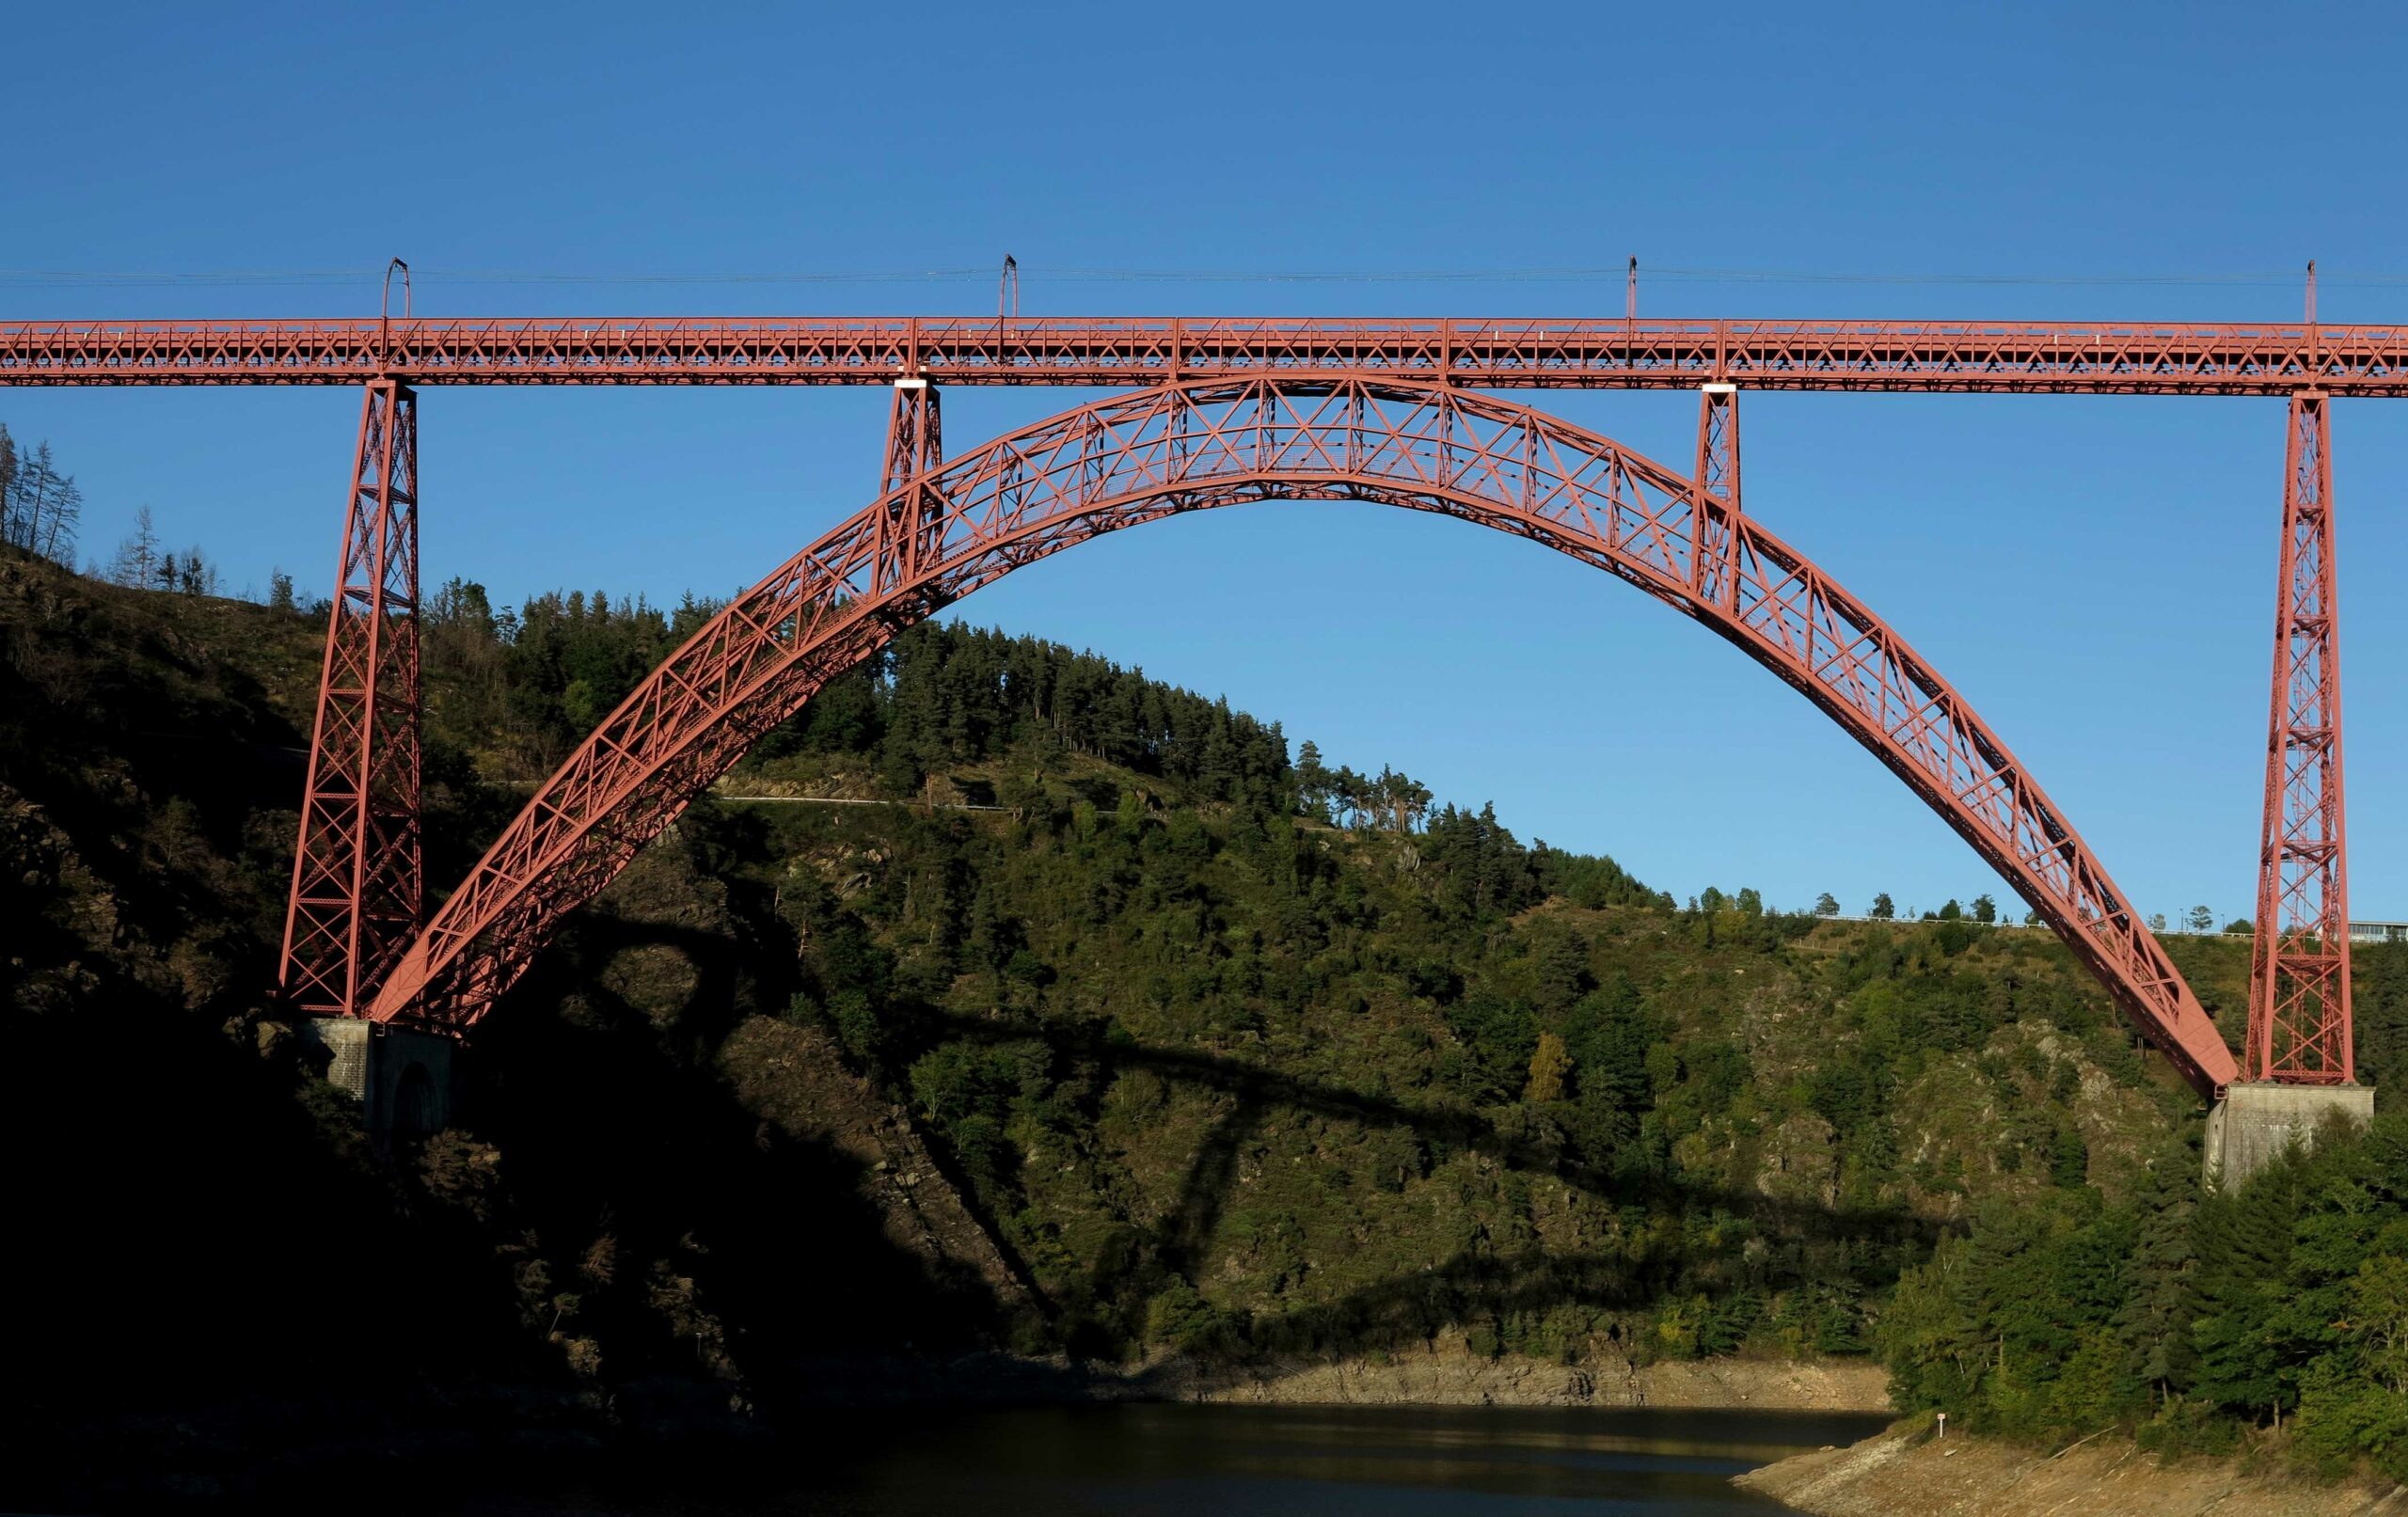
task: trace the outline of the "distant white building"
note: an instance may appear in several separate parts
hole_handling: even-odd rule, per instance
[[[2349,938],[2353,942],[2390,942],[2408,941],[2408,923],[2388,922],[2353,921],[2349,924]]]

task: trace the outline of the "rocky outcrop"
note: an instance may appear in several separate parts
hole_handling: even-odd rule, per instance
[[[1890,1410],[1886,1373],[1877,1365],[1857,1361],[1784,1362],[1728,1359],[1633,1367],[1620,1360],[1568,1366],[1514,1354],[1493,1356],[1474,1352],[1459,1335],[1444,1335],[1430,1344],[1370,1357],[1277,1360],[1233,1366],[1168,1361],[1136,1378],[1146,1393],[1179,1400],[1267,1403],[1648,1407],[1884,1412]]]
[[[935,1273],[974,1275],[1009,1307],[1032,1303],[1028,1287],[937,1164],[906,1114],[844,1066],[832,1040],[820,1030],[756,1016],[740,1024],[722,1046],[721,1063],[745,1107],[792,1136],[828,1143],[862,1165],[863,1194],[879,1207],[889,1241],[928,1262]]]
[[[1891,1517],[1906,1511],[1927,1517],[2408,1517],[2408,1489],[2354,1481],[2328,1484],[2246,1471],[2236,1461],[2195,1459],[2166,1464],[2114,1434],[2052,1453],[1962,1436],[1934,1439],[1926,1429],[1896,1429],[1846,1448],[1799,1455],[1737,1477],[1735,1482],[1817,1517]]]

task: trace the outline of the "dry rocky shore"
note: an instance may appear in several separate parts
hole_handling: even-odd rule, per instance
[[[1571,1367],[1513,1354],[1492,1357],[1473,1352],[1459,1335],[1446,1335],[1430,1343],[1372,1357],[1274,1361],[1234,1367],[1170,1361],[1135,1378],[1143,1394],[1179,1400],[1244,1403],[1648,1407],[1882,1413],[1890,1410],[1885,1371],[1864,1361],[1788,1362],[1725,1359],[1632,1367],[1613,1359]]]
[[[2354,1481],[2321,1484],[2285,1476],[2248,1472],[2235,1460],[2193,1459],[2163,1464],[2125,1439],[2110,1436],[2052,1453],[1968,1437],[1933,1438],[1926,1428],[1892,1430],[1846,1448],[1798,1455],[1736,1477],[1735,1484],[1780,1500],[1814,1517],[2408,1517],[2408,1488]]]

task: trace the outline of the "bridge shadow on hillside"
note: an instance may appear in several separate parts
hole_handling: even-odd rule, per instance
[[[1560,1146],[1505,1131],[1493,1119],[1465,1108],[1422,1105],[1301,1078],[1225,1056],[1189,1050],[1150,1047],[1085,1029],[1025,1019],[939,1015],[929,1020],[944,1036],[990,1042],[1038,1040],[1058,1053],[1092,1062],[1101,1067],[1146,1069],[1166,1080],[1225,1092],[1237,1098],[1237,1107],[1208,1137],[1190,1170],[1179,1212],[1207,1227],[1218,1214],[1213,1193],[1226,1191],[1234,1174],[1236,1151],[1269,1110],[1287,1109],[1369,1126],[1405,1129],[1442,1154],[1450,1148],[1475,1152],[1517,1171],[1545,1175],[1615,1205],[1729,1211],[1825,1240],[1931,1245],[1942,1228],[1900,1208],[1861,1209],[1827,1206],[1735,1189],[1611,1169],[1568,1154]]]
[[[1095,1029],[1011,1018],[934,1015],[927,1028],[941,1036],[992,1042],[1039,1040],[1060,1056],[1090,1063],[1101,1070],[1140,1069],[1169,1082],[1222,1092],[1233,1100],[1200,1141],[1163,1227],[1162,1261],[1194,1278],[1209,1253],[1219,1219],[1238,1181],[1245,1148],[1274,1114],[1284,1111],[1408,1132],[1428,1146],[1434,1163],[1456,1152],[1473,1152],[1514,1172],[1547,1177],[1620,1208],[1684,1216],[1720,1215],[1744,1219],[1802,1275],[1815,1273],[1799,1256],[1819,1254],[1824,1271],[1838,1260],[1899,1262],[1928,1251],[1943,1228],[1901,1208],[1834,1207],[1651,1174],[1633,1174],[1587,1161],[1558,1145],[1513,1133],[1475,1110],[1420,1104],[1362,1092],[1200,1051],[1150,1047]],[[1188,1391],[1253,1378],[1246,1358],[1360,1353],[1425,1345],[1445,1329],[1565,1305],[1625,1311],[1656,1304],[1672,1290],[1716,1302],[1749,1283],[1731,1254],[1684,1241],[1640,1255],[1468,1248],[1437,1264],[1348,1292],[1333,1301],[1252,1320],[1245,1352],[1178,1374],[1177,1386]]]
[[[977,1346],[1009,1318],[1009,1309],[970,1268],[899,1244],[873,1195],[868,1163],[827,1135],[791,1130],[739,1101],[717,1053],[737,1022],[784,1000],[784,987],[760,977],[778,956],[756,955],[740,924],[725,931],[627,917],[590,916],[575,924],[478,1036],[470,1069],[470,1124],[505,1153],[518,1224],[570,1258],[598,1233],[615,1236],[631,1289],[602,1335],[620,1364],[691,1374],[696,1365],[651,1351],[652,1326],[639,1325],[645,1271],[690,1273],[703,1282],[702,1305],[723,1324],[755,1390],[789,1379],[781,1367],[809,1355],[875,1354],[896,1347],[948,1354]],[[692,973],[679,994],[632,992],[606,972],[621,953],[639,948],[673,948]],[[1024,1266],[1006,1252],[1006,1261],[1026,1283]]]
[[[581,922],[515,997],[524,1008],[496,1019],[495,1053],[519,1067],[517,1098],[533,1068],[544,1069],[545,1110],[512,1114],[510,1147],[545,1151],[546,1184],[600,1208],[614,1192],[646,1213],[693,1215],[721,1241],[714,1251],[760,1337],[792,1348],[815,1339],[829,1300],[853,1299],[859,1328],[892,1305],[926,1346],[959,1341],[973,1280],[927,1275],[927,1263],[879,1247],[875,1211],[813,1145],[775,1138],[737,1102],[707,1053],[745,1016],[783,1001],[783,985],[749,983],[761,966],[736,931],[623,916]],[[1253,1378],[1249,1364],[1282,1355],[1339,1355],[1418,1347],[1448,1330],[1565,1305],[1634,1311],[1677,1293],[1713,1302],[1775,1275],[1789,1282],[1857,1280],[1923,1255],[1942,1228],[1902,1209],[1837,1207],[1594,1163],[1560,1143],[1508,1129],[1478,1111],[1370,1093],[1204,1051],[1145,1045],[1100,1025],[920,1010],[910,1028],[913,1043],[1038,1041],[1056,1057],[1103,1071],[1135,1070],[1227,1098],[1188,1160],[1176,1199],[1153,1227],[1154,1259],[1193,1280],[1205,1266],[1253,1142],[1283,1112],[1411,1134],[1434,1165],[1466,1152],[1520,1174],[1549,1177],[1621,1209],[1689,1218],[1739,1218],[1772,1255],[1746,1262],[1735,1241],[1701,1240],[1686,1227],[1634,1254],[1471,1246],[1441,1261],[1312,1305],[1254,1319],[1229,1351],[1161,1388],[1189,1391]],[[610,958],[642,946],[674,948],[695,970],[675,1005],[641,1005],[609,987]],[[940,1163],[1018,1277],[1042,1301],[1032,1272],[939,1147]],[[1125,1250],[1119,1258],[1090,1262],[1094,1295],[1111,1297],[1145,1261]],[[564,1021],[564,994],[585,1005]],[[614,1177],[597,1188],[595,1161]]]

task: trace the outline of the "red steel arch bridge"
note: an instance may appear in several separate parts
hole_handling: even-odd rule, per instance
[[[1876,755],[2016,887],[2148,1038],[2205,1094],[2240,1082],[2354,1086],[2329,413],[2335,398],[2408,396],[2408,327],[2325,324],[2298,324],[1214,318],[446,318],[0,323],[0,386],[348,385],[363,395],[282,950],[282,989],[296,1010],[461,1034],[483,1018],[568,910],[591,897],[754,740],[902,629],[1009,570],[1102,532],[1236,501],[1344,498],[1450,514],[1531,539],[1606,572],[1710,628],[1806,697]],[[1745,389],[2283,397],[2289,400],[2252,985],[2243,1049],[2237,1059],[2137,911],[2030,772],[1939,672],[1875,613],[1742,507],[1737,399]],[[465,879],[429,911],[420,844],[417,398],[425,386],[526,385],[876,385],[893,389],[880,494],[737,599],[647,678],[544,784]],[[1562,388],[1696,389],[1701,399],[1696,456],[1673,468],[1496,393]],[[955,385],[1106,387],[1117,392],[948,458],[942,446],[940,391]]]

